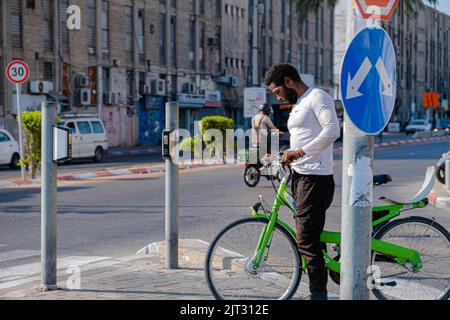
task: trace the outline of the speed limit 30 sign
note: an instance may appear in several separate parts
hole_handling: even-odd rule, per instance
[[[6,75],[7,75],[9,81],[15,84],[21,84],[27,81],[27,80],[29,76],[29,69],[26,63],[20,60],[14,60],[8,64],[6,71]]]

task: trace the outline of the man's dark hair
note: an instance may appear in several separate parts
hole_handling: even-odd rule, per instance
[[[300,77],[299,73],[296,68],[289,64],[274,64],[266,74],[265,83],[269,87],[273,82],[276,86],[280,86],[284,84],[285,77],[289,77],[291,79],[295,82],[300,82],[302,81]]]

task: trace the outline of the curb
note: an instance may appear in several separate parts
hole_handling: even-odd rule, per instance
[[[450,197],[448,196],[443,196],[441,195],[433,189],[429,195],[428,194],[428,198],[431,204],[437,208],[440,209],[450,210]]]
[[[407,139],[397,140],[389,142],[376,143],[374,144],[374,148],[385,148],[403,146],[413,145],[419,143],[431,142],[440,141],[449,141],[450,143],[450,137],[446,136],[433,136],[429,137],[421,138],[422,137]],[[335,148],[334,151],[343,151],[343,147],[338,147],[340,148]]]
[[[156,165],[158,166],[133,167],[110,169],[105,169],[97,171],[75,174],[59,176],[57,178],[58,181],[74,181],[93,180],[98,178],[102,178],[116,176],[121,176],[137,174],[147,174],[165,172],[165,167],[161,165]],[[206,167],[224,165],[240,165],[242,164],[230,163],[226,163],[222,161],[215,161],[208,164],[187,162],[183,163],[180,163],[179,169],[182,170],[194,168]],[[40,184],[40,179],[35,179],[31,180],[18,180],[0,181],[0,188],[23,186],[24,185]]]
[[[179,260],[189,265],[189,267],[204,267],[205,259],[206,254],[209,247],[210,243],[202,240],[196,239],[179,239]],[[166,258],[166,242],[164,241],[152,243],[141,249],[136,252],[137,255],[144,255],[157,256],[162,258]]]

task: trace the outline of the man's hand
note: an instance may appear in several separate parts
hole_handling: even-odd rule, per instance
[[[289,167],[292,163],[294,161],[304,156],[304,152],[300,149],[296,150],[291,150],[287,151],[283,154],[282,163],[284,165],[288,165]]]

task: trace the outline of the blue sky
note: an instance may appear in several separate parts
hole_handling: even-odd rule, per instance
[[[450,1],[448,0],[439,0],[438,2],[437,9],[450,15]]]

